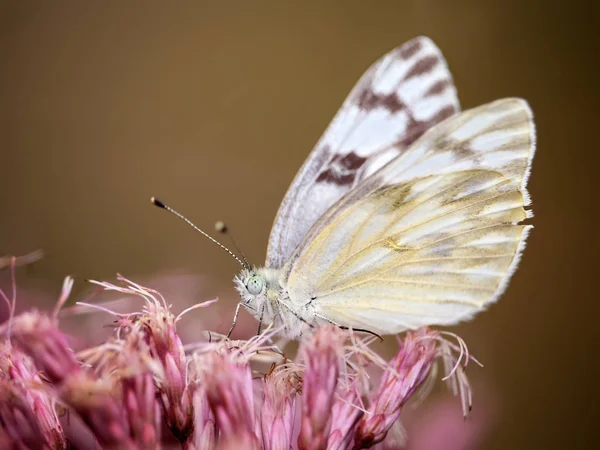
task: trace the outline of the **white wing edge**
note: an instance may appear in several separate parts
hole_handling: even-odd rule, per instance
[[[488,300],[482,306],[455,320],[444,325],[453,325],[472,320],[474,316],[486,310],[491,305],[497,302],[498,300],[504,293],[508,287],[513,276],[517,269],[522,257],[523,252],[526,246],[526,241],[533,226],[534,225],[526,225],[523,230],[522,236],[512,261],[505,275],[496,290]]]
[[[515,99],[520,101],[523,105],[525,111],[529,119],[531,147],[529,155],[528,155],[526,167],[522,178],[520,190],[523,196],[524,207],[530,206],[532,202],[531,197],[527,189],[527,185],[531,172],[533,159],[535,155],[537,143],[536,128],[534,120],[534,115],[532,109],[527,101],[521,98],[514,97]],[[528,211],[529,214],[533,217],[533,211]]]

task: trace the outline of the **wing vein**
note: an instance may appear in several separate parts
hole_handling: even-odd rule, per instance
[[[493,197],[484,199],[455,210],[451,210],[445,213],[406,228],[399,231],[390,236],[383,238],[377,240],[357,251],[344,260],[342,263],[325,278],[321,280],[317,287],[320,287],[337,274],[350,260],[355,259],[361,254],[376,246],[380,245],[386,240],[407,232],[417,227],[421,226],[449,215],[477,205],[481,203],[488,202],[508,193],[504,192]],[[516,208],[512,207],[501,210],[496,210],[486,214],[481,214],[476,217],[477,218],[485,217],[491,214],[494,214]],[[324,238],[319,245],[319,250],[325,242]],[[494,225],[507,224],[510,222],[501,222]],[[314,252],[313,257],[317,256],[318,252]],[[383,256],[376,261],[378,261],[386,256]]]
[[[505,253],[505,254],[481,256],[446,257],[427,258],[415,260],[407,260],[386,268],[385,266],[384,270],[374,272],[372,277],[359,281],[354,284],[348,285],[335,289],[328,290],[326,295],[318,295],[319,298],[337,292],[341,292],[350,288],[358,286],[369,282],[386,273],[399,267],[412,264],[443,261],[463,261],[475,259],[480,259],[484,260],[493,259],[497,259],[509,257],[514,257],[516,253]],[[459,270],[454,273],[461,273]],[[318,286],[316,291],[319,292]]]

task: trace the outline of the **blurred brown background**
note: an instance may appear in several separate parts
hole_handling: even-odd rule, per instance
[[[428,35],[442,48],[453,74],[464,109],[506,96],[524,96],[534,108],[538,130],[538,149],[530,182],[536,226],[519,269],[503,299],[473,321],[455,328],[486,367],[469,369],[472,378],[491,387],[498,404],[498,422],[482,449],[595,448],[598,416],[597,325],[598,230],[592,225],[598,209],[598,54],[598,9],[589,2],[508,1],[498,2],[451,2],[443,0],[417,0],[400,2],[352,2],[323,4],[300,2],[179,2],[165,3],[87,2],[4,2],[0,8],[0,167],[1,171],[0,254],[21,254],[43,247],[47,257],[19,274],[19,285],[46,286],[54,296],[65,274],[76,276],[76,291],[82,293],[85,278],[112,279],[117,270],[137,280],[179,268],[205,276],[194,302],[214,297],[235,298],[230,279],[238,269],[236,262],[174,218],[150,206],[148,198],[157,195],[210,231],[216,219],[226,220],[251,262],[262,263],[271,222],[288,184],[356,80],[373,61],[392,48],[417,35]],[[228,327],[229,314],[217,326]]]

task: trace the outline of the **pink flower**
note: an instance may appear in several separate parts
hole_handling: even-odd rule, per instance
[[[286,366],[280,366],[264,376],[263,381],[263,397],[260,420],[264,450],[289,449],[292,444],[293,428],[295,423],[296,407],[296,393],[300,386],[299,380],[294,372],[290,372]]]
[[[36,366],[42,369],[46,377],[53,383],[60,384],[72,374],[80,372],[80,365],[69,346],[67,337],[58,329],[57,324],[52,318],[36,311],[31,311],[15,317],[12,327],[12,337],[16,342],[34,361]]]
[[[61,400],[75,410],[94,433],[100,443],[108,448],[135,448],[134,442],[129,439],[129,429],[125,414],[118,401],[116,389],[110,380],[99,380],[83,369],[67,345],[67,338],[57,328],[53,320],[36,312],[16,316],[12,330],[14,339],[33,360],[36,366],[40,368],[55,387]]]
[[[157,292],[120,277],[121,286],[105,283],[95,283],[104,289],[144,298],[143,309],[127,314],[115,313],[100,305],[81,305],[109,312],[115,316],[113,337],[98,346],[74,354],[69,345],[71,339],[58,328],[57,312],[71,287],[66,283],[58,306],[51,315],[30,311],[11,318],[0,329],[6,338],[0,344],[0,443],[20,448],[35,447],[56,449],[67,448],[69,441],[57,418],[55,402],[59,402],[83,420],[98,441],[88,445],[111,449],[156,449],[174,437],[184,450],[245,449],[312,449],[347,450],[373,447],[399,448],[400,414],[405,404],[432,377],[434,365],[441,359],[449,385],[461,399],[465,411],[469,409],[471,393],[463,368],[471,358],[462,339],[448,333],[424,329],[407,333],[399,343],[399,352],[388,363],[371,349],[372,336],[363,336],[331,326],[314,329],[301,340],[298,357],[291,359],[272,343],[278,331],[271,329],[246,341],[232,341],[217,333],[198,333],[199,340],[185,348],[175,326],[182,315],[175,316],[166,300]],[[456,339],[456,345],[445,339],[448,334]],[[172,432],[161,435],[163,424]],[[210,301],[193,307],[207,307]],[[372,385],[380,372],[380,382]]]
[[[377,390],[373,395],[367,414],[363,416],[358,426],[355,438],[357,446],[367,448],[383,440],[391,426],[398,420],[402,407],[415,391],[425,380],[429,374],[436,355],[436,341],[430,338],[421,339],[428,336],[426,329],[415,333],[408,332],[404,341],[400,342],[401,348],[397,355],[391,360]]]
[[[331,426],[331,412],[334,401],[341,361],[343,354],[343,332],[335,327],[324,327],[316,330],[314,334],[304,341],[300,351],[306,366],[303,378],[302,395],[302,414],[300,435],[298,441],[298,445],[301,450],[317,450],[326,448]]]
[[[140,448],[149,449],[154,449],[160,443],[159,412],[159,407],[155,399],[156,390],[151,372],[147,372],[123,378],[121,381],[123,391],[122,396],[125,409],[132,438],[140,444]]]
[[[215,418],[208,401],[205,389],[201,387],[197,387],[194,391],[193,395],[194,421],[194,430],[192,435],[188,441],[187,449],[202,450],[210,450],[215,448],[217,437],[217,426]]]
[[[34,448],[46,446],[52,449],[65,449],[67,445],[55,408],[55,400],[51,394],[47,392],[47,386],[36,371],[31,359],[10,344],[6,342],[0,345],[0,388],[1,392],[0,396],[3,400],[0,404],[0,422],[15,443],[29,441],[35,442]]]
[[[249,364],[243,361],[236,361],[235,353],[223,352],[223,354],[215,353],[209,353],[204,361],[204,373],[203,382],[209,404],[216,420],[216,424],[220,432],[220,439],[226,442],[235,442],[243,448],[251,450],[260,448],[256,428],[252,375]]]
[[[331,430],[327,444],[327,450],[349,450],[353,448],[356,429],[365,412],[360,408],[361,400],[359,393],[354,384],[353,384],[343,391],[343,393],[339,393],[331,409]]]
[[[146,350],[152,363],[156,383],[168,426],[176,437],[183,443],[187,440],[193,429],[192,393],[187,387],[187,378],[186,359],[182,343],[176,331],[175,323],[179,320],[171,313],[170,308],[163,297],[157,292],[149,288],[145,288],[119,276],[119,280],[125,283],[125,286],[117,286],[109,283],[93,282],[105,289],[138,296],[144,299],[145,303],[142,311],[138,313],[129,315],[119,315],[118,330],[124,333],[138,334],[140,340],[147,343]]]
[[[3,429],[6,434],[6,438],[17,448],[32,448],[47,445],[48,441],[44,435],[31,404],[27,404],[25,391],[20,392],[4,384],[0,385],[0,394],[2,398],[2,404],[0,408],[0,423]]]

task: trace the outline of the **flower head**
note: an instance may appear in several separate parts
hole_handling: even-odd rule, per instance
[[[373,339],[331,326],[317,328],[301,340],[298,357],[290,359],[271,343],[278,330],[271,329],[246,341],[232,341],[216,333],[201,333],[196,343],[185,348],[175,328],[179,319],[159,293],[120,277],[123,286],[97,282],[104,289],[138,296],[144,299],[144,308],[129,314],[112,313],[116,318],[113,337],[100,345],[75,353],[69,348],[70,337],[59,329],[57,309],[51,314],[30,311],[10,319],[10,326],[0,327],[7,336],[0,349],[0,443],[64,449],[69,443],[57,418],[55,404],[59,402],[82,419],[94,436],[102,449],[158,449],[164,439],[160,432],[164,423],[185,450],[245,449],[316,449],[345,450],[367,448],[383,443],[398,443],[390,436],[402,428],[398,419],[404,405],[431,378],[438,359],[444,364],[447,380],[468,409],[471,393],[464,374],[464,366],[471,358],[462,339],[452,335],[456,343],[446,340],[447,333],[424,329],[406,333],[394,358],[387,362],[370,348]],[[382,378],[373,386],[371,381],[379,372]],[[59,304],[65,303],[66,295],[64,289]],[[97,309],[110,312],[100,304]]]
[[[300,351],[306,367],[303,375],[302,394],[302,411],[301,428],[298,443],[300,449],[315,450],[326,448],[331,426],[331,410],[334,403],[335,395],[343,353],[343,332],[339,329],[332,326],[317,329],[314,334],[304,341]]]
[[[55,408],[56,403],[52,394],[45,383],[36,371],[31,359],[17,349],[5,342],[0,345],[0,398],[4,399],[0,403],[0,422],[7,435],[15,445],[22,443],[30,447],[47,447],[51,449],[65,449],[67,445]]]
[[[355,438],[357,445],[367,448],[383,440],[391,426],[398,420],[402,407],[428,376],[436,355],[436,341],[432,339],[421,339],[427,335],[426,329],[415,333],[408,332],[404,341],[400,341],[401,349],[390,362],[385,372],[378,388],[372,396],[371,403],[365,416],[363,416],[357,429]]]
[[[204,364],[204,383],[208,402],[214,415],[219,430],[224,441],[234,441],[244,445],[241,448],[254,449],[259,449],[259,443],[256,433],[256,426],[252,374],[248,362],[235,360],[232,353],[212,353],[207,355]]]
[[[93,282],[107,290],[140,296],[145,302],[141,312],[124,316],[120,314],[117,330],[119,334],[126,334],[136,335],[138,340],[146,343],[145,349],[148,355],[148,360],[153,368],[153,373],[168,425],[178,439],[185,441],[193,428],[192,392],[187,387],[188,383],[185,353],[175,325],[178,319],[171,311],[165,299],[157,292],[151,289],[143,287],[119,275],[119,280],[125,283],[123,287],[104,282]]]
[[[264,376],[262,388],[263,396],[260,418],[264,450],[274,450],[291,447],[296,413],[296,394],[300,387],[300,381],[296,372],[285,365],[275,368]]]

